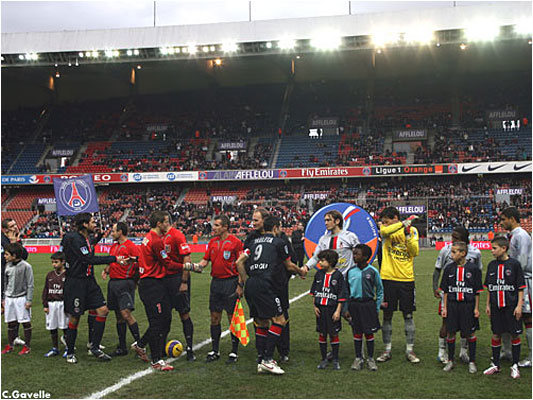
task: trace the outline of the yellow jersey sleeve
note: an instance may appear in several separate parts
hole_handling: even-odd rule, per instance
[[[403,281],[414,281],[414,258],[419,254],[418,235],[417,228],[411,227],[411,233],[406,236],[404,229],[398,229],[397,224],[404,226],[400,222],[389,226],[381,228],[382,236],[382,262],[380,274],[382,279],[386,280]],[[383,228],[388,228],[384,233]]]

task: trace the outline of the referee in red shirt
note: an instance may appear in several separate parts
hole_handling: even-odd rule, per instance
[[[214,218],[213,229],[214,237],[210,240],[205,255],[198,265],[203,268],[210,262],[212,279],[210,289],[209,306],[211,314],[211,326],[212,350],[207,354],[206,361],[210,362],[220,359],[219,345],[221,333],[221,319],[223,310],[226,311],[230,324],[237,298],[241,297],[243,293],[243,284],[237,271],[236,262],[243,250],[243,245],[240,240],[228,232],[230,222],[227,216],[219,215]],[[232,349],[228,357],[227,363],[233,363],[237,361],[239,339],[232,334]]]

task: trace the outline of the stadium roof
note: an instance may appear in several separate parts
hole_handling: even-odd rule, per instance
[[[97,57],[86,58],[79,62],[101,63],[113,58],[113,63],[120,60],[103,55],[104,50],[120,50],[120,58],[124,57],[126,49],[140,49],[139,59],[162,57],[158,49],[183,46],[183,50],[192,44],[199,46],[208,46],[206,53],[199,51],[195,56],[208,57],[223,50],[220,45],[228,42],[240,44],[260,43],[280,40],[284,37],[307,41],[315,37],[330,34],[345,38],[354,38],[387,32],[402,33],[414,28],[428,28],[435,32],[462,29],[466,29],[474,23],[480,22],[484,25],[507,26],[523,23],[524,16],[531,16],[531,2],[504,2],[495,4],[410,10],[383,13],[259,21],[120,29],[25,33],[3,33],[1,47],[4,65],[48,65],[65,60],[65,56],[75,56],[82,52],[98,50],[102,53]],[[243,46],[239,51],[243,53],[257,53],[257,48]],[[27,54],[39,54],[39,60],[19,58]],[[280,53],[280,49],[275,45],[264,50],[270,53]],[[358,44],[348,41],[342,45],[348,49]],[[454,39],[461,40],[460,34]],[[153,52],[143,51],[152,48]],[[136,58],[129,56],[128,61]],[[210,45],[215,49],[211,52]]]

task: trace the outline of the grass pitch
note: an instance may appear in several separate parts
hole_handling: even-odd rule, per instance
[[[396,312],[393,321],[393,359],[384,364],[379,364],[377,373],[366,370],[356,372],[349,369],[354,357],[353,343],[350,328],[345,322],[340,337],[340,371],[316,369],[320,356],[311,298],[306,296],[290,306],[291,335],[290,362],[282,367],[286,370],[285,376],[257,375],[256,370],[253,328],[249,326],[253,341],[245,348],[240,347],[238,363],[228,366],[224,363],[231,346],[229,336],[221,340],[221,359],[213,363],[205,363],[205,356],[211,348],[209,344],[196,351],[198,361],[191,363],[182,358],[174,362],[175,371],[168,373],[153,373],[132,382],[107,396],[111,398],[458,398],[532,398],[531,369],[521,369],[522,378],[514,382],[509,375],[509,362],[502,362],[502,373],[489,377],[483,376],[481,371],[489,365],[491,353],[490,344],[490,322],[483,312],[480,319],[481,329],[478,333],[477,361],[479,372],[474,375],[468,374],[466,365],[460,364],[450,373],[442,372],[442,364],[437,362],[437,336],[441,321],[437,313],[437,300],[433,297],[431,281],[437,252],[433,250],[423,250],[415,262],[417,295],[417,310],[414,315],[416,330],[415,351],[422,361],[417,365],[410,365],[404,357],[405,339],[402,314]],[[86,353],[87,333],[86,316],[82,317],[77,340],[78,365],[69,365],[60,357],[49,359],[43,356],[51,347],[50,335],[46,330],[40,297],[46,273],[51,270],[49,255],[31,255],[29,261],[33,265],[36,285],[32,320],[33,328],[32,353],[23,357],[13,353],[1,357],[1,391],[3,399],[14,391],[33,392],[44,390],[50,393],[52,398],[82,398],[109,387],[124,378],[149,367],[131,354],[102,364]],[[194,342],[199,343],[210,337],[208,301],[210,277],[207,270],[203,275],[193,275],[191,317],[194,323]],[[109,315],[103,342],[110,353],[118,343],[114,315]],[[293,279],[290,283],[290,298],[309,290],[313,271],[307,280]],[[174,312],[172,328],[169,339],[185,340],[178,314]],[[147,326],[143,305],[137,295],[135,316],[143,333]],[[384,349],[380,332],[376,336],[376,357]],[[106,294],[106,282],[99,277],[101,266],[96,268],[98,280]],[[483,251],[483,261],[485,267],[492,257],[489,251]],[[6,324],[2,323],[2,346],[6,340]],[[522,357],[526,354],[527,345],[524,337],[522,348]],[[227,320],[223,317],[222,328],[227,329]],[[194,254],[193,259],[199,260],[202,254]],[[485,302],[486,293],[482,293],[481,304]],[[128,331],[128,343],[133,340]]]

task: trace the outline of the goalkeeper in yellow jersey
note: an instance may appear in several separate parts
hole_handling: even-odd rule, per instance
[[[393,312],[399,308],[403,313],[406,338],[406,359],[412,363],[419,363],[420,360],[413,351],[415,334],[415,327],[412,313],[416,310],[414,272],[414,259],[419,253],[419,246],[418,242],[419,236],[417,229],[410,224],[417,216],[412,216],[401,222],[399,211],[394,207],[386,207],[380,215],[380,234],[382,241],[382,260],[380,272],[384,290],[384,299],[382,306],[384,313],[382,329],[383,340],[385,347],[384,352],[376,360],[380,362],[391,360],[392,334],[392,324]]]

